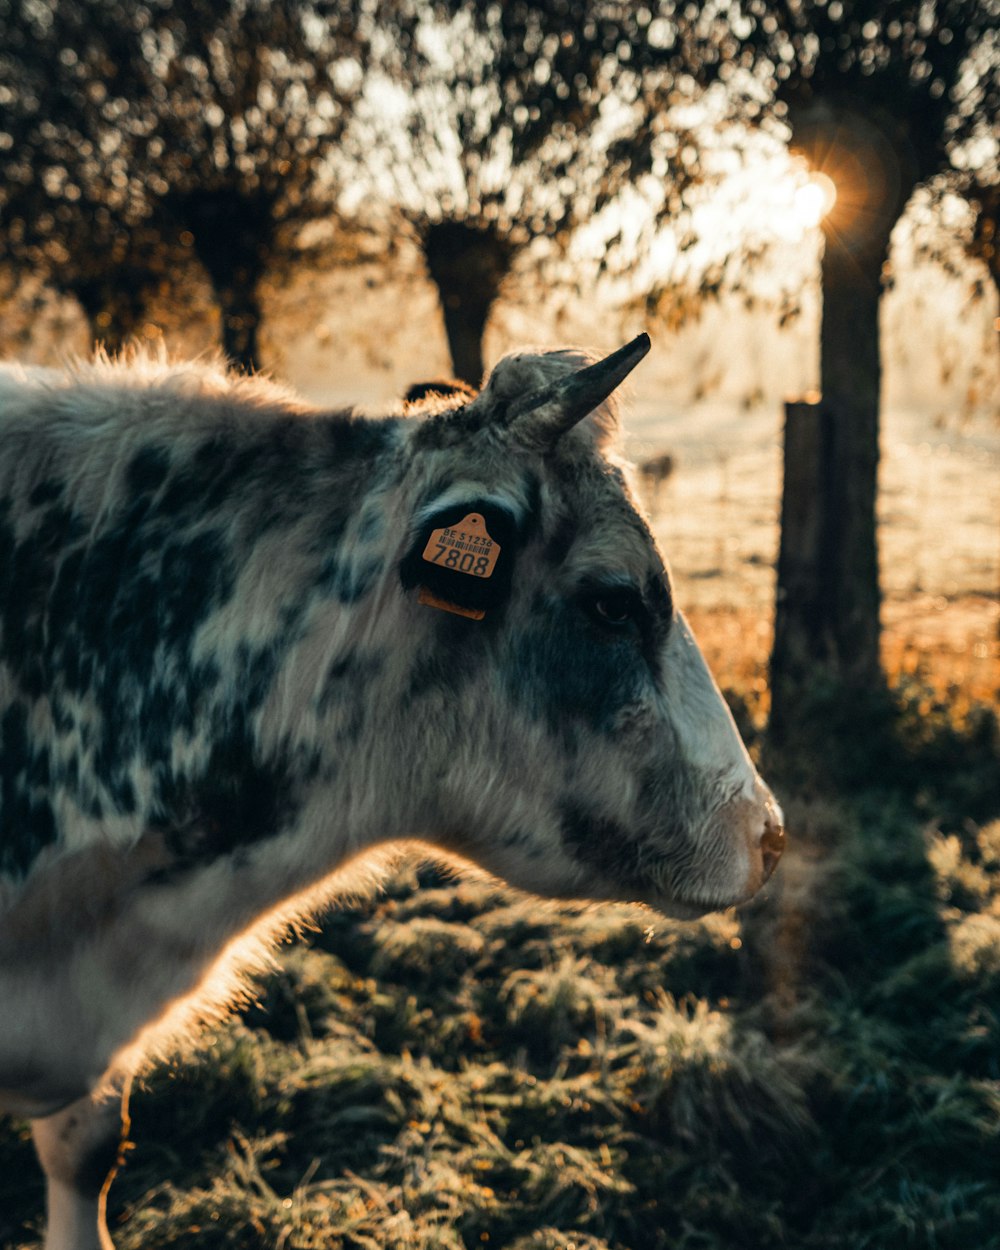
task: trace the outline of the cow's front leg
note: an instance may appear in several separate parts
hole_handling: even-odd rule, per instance
[[[32,1130],[36,1150],[46,1177],[47,1199],[47,1221],[44,1250],[114,1250],[106,1222],[106,1192],[121,1162],[128,1126],[127,1108],[129,1087],[127,1082],[123,1092],[79,1099],[53,1115],[33,1121]]]

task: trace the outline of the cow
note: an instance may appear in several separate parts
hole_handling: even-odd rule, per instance
[[[395,845],[416,839],[539,896],[640,902],[675,917],[694,917],[750,899],[770,875],[784,846],[781,810],[756,771],[674,598],[670,578],[612,446],[618,418],[615,390],[650,348],[645,334],[602,360],[577,350],[514,353],[500,360],[479,394],[435,395],[381,417],[315,410],[268,381],[160,358],[101,359],[58,371],[0,370],[0,1109],[29,1119],[47,1185],[47,1250],[108,1250],[105,1204],[132,1074],[232,1000],[239,977],[295,921],[380,877]]]
[[[643,491],[644,498],[650,513],[655,516],[660,510],[663,490],[666,484],[673,475],[676,467],[675,457],[671,453],[663,452],[648,458],[639,465],[638,472]]]

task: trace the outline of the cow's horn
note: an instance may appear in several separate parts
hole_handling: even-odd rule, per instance
[[[602,360],[574,372],[528,395],[509,417],[511,435],[523,445],[541,448],[552,446],[569,430],[583,419],[614,391],[650,350],[649,334],[643,333]]]

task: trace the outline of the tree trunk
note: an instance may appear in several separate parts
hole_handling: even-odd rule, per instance
[[[103,346],[110,354],[116,354],[139,335],[152,283],[150,276],[110,269],[98,277],[82,278],[66,284],[66,291],[78,300],[87,319],[93,346]]]
[[[195,193],[176,200],[170,205],[181,226],[191,232],[195,254],[207,272],[220,310],[221,347],[231,363],[249,372],[260,369],[258,338],[261,315],[258,292],[259,283],[270,256],[274,230],[273,205],[267,196],[251,201],[226,188],[215,192]]]
[[[784,478],[773,649],[771,659],[771,735],[780,740],[798,723],[797,711],[811,682],[823,674],[848,690],[877,690],[885,684],[880,663],[880,601],[876,522],[880,372],[879,345],[879,295],[883,254],[854,255],[828,235],[822,266],[821,397],[817,402],[787,404],[784,447]]]
[[[437,287],[442,308],[454,376],[475,387],[481,386],[484,371],[482,344],[486,323],[503,281],[509,271],[513,253],[511,246],[491,229],[479,229],[460,222],[443,222],[430,226],[425,236],[424,249],[429,274]]]
[[[232,363],[248,372],[260,371],[258,340],[261,313],[257,290],[260,275],[241,266],[237,268],[228,281],[222,281],[217,285],[213,278],[213,286],[220,310],[221,341],[223,352]]]
[[[826,103],[793,118],[797,146],[837,185],[837,204],[823,223],[825,242],[821,266],[820,403],[804,413],[790,405],[786,439],[785,496],[782,507],[782,527],[806,526],[802,533],[783,532],[778,578],[774,649],[771,662],[772,729],[779,733],[795,720],[795,706],[810,680],[821,672],[848,691],[876,691],[885,685],[880,660],[880,607],[876,515],[881,380],[879,318],[882,273],[893,228],[912,191],[913,173],[900,149],[870,119]],[[801,500],[811,493],[811,506],[803,508]]]
[[[879,409],[881,382],[879,318],[882,267],[887,254],[890,229],[865,250],[844,248],[832,231],[828,232],[821,270],[823,306],[821,331],[820,376],[823,409],[829,414],[824,473],[828,491],[826,523],[829,531],[824,549],[826,588],[822,644],[838,678],[853,688],[880,682],[880,593],[877,548],[876,509],[879,448]]]

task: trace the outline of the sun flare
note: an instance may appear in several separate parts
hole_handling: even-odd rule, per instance
[[[793,210],[803,228],[814,228],[832,209],[837,199],[837,191],[833,180],[826,174],[816,171],[809,175],[808,180],[796,190],[793,199]]]

